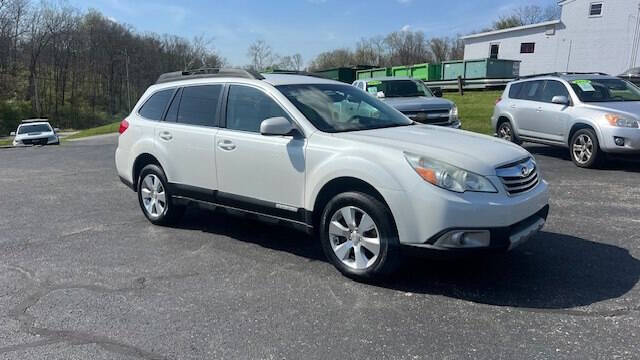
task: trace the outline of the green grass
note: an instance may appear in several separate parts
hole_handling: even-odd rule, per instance
[[[63,139],[66,140],[82,138],[91,136],[100,135],[118,132],[119,128],[120,122],[115,122],[113,123],[93,128],[82,130],[77,133]]]
[[[502,93],[502,91],[466,91],[464,96],[460,96],[457,92],[444,93],[444,98],[448,99],[456,103],[462,123],[463,129],[485,134],[492,135],[494,131],[491,128],[490,119],[494,109],[495,101]]]
[[[12,139],[7,139],[5,140],[0,140],[0,146],[2,146],[11,145],[12,143]]]

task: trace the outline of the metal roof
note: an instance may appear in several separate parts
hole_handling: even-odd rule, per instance
[[[554,20],[550,21],[542,22],[536,24],[526,25],[504,29],[474,34],[463,36],[459,38],[465,40],[468,39],[478,38],[500,34],[529,29],[559,24],[562,21],[558,20]]]

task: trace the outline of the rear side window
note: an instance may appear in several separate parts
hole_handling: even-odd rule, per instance
[[[139,114],[147,119],[159,121],[161,120],[167,105],[170,99],[174,92],[174,89],[168,89],[166,90],[162,90],[155,93],[149,98],[139,110]]]
[[[198,86],[186,87],[182,89],[180,99],[177,95],[173,103],[179,100],[179,104],[176,109],[177,117],[174,115],[174,103],[167,114],[167,121],[173,121],[190,125],[207,126],[212,127],[217,126],[217,117],[223,85],[204,85]]]
[[[509,98],[516,99],[520,98],[518,97],[522,88],[523,84],[524,83],[515,83],[511,85],[509,91]]]
[[[287,113],[271,98],[260,90],[251,87],[238,85],[232,85],[229,90],[227,109],[227,117],[226,128],[251,132],[259,132],[261,122],[269,118],[282,116],[290,119]]]
[[[539,80],[534,81],[530,81],[523,83],[523,86],[520,92],[519,97],[521,99],[536,101],[540,101],[541,97],[542,89],[545,81]]]
[[[558,81],[548,80],[545,85],[541,97],[541,101],[547,102],[551,102],[554,96],[566,96],[569,100],[569,94],[564,84]]]

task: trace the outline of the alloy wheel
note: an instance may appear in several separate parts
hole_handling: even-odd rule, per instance
[[[499,137],[503,139],[508,141],[512,141],[513,140],[513,136],[511,128],[507,125],[502,125],[499,129]]]
[[[580,134],[576,139],[572,147],[572,150],[574,158],[579,164],[584,164],[588,162],[591,158],[593,154],[593,142],[591,138],[586,134]]]
[[[364,211],[354,206],[346,206],[336,211],[331,218],[329,226],[329,240],[334,253],[339,260],[348,267],[359,270],[366,269],[375,263],[380,253],[380,234],[377,226],[371,216]]]
[[[157,218],[163,215],[167,206],[165,190],[159,177],[154,174],[148,174],[143,180],[141,187],[141,195],[144,207],[148,215],[153,218]]]

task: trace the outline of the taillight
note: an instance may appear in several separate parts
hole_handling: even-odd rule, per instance
[[[120,124],[119,129],[119,134],[122,134],[128,129],[129,125],[129,124],[126,119],[123,119]]]
[[[498,97],[495,102],[496,106],[502,99],[501,97]]]

